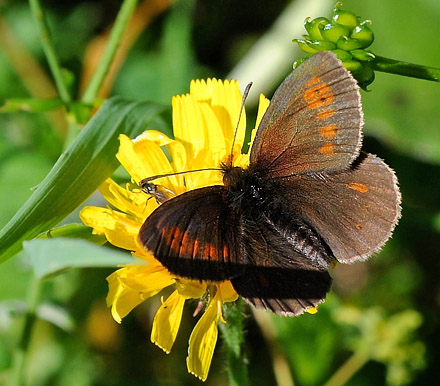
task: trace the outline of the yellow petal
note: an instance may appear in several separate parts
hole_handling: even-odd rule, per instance
[[[205,127],[203,121],[202,114],[200,110],[199,105],[194,96],[188,94],[180,96],[176,96],[172,98],[173,129],[174,135],[177,140],[181,141],[186,150],[187,155],[190,159],[202,149],[206,147],[205,139],[206,139]]]
[[[193,189],[216,184],[222,184],[222,175],[220,169],[217,171],[213,171],[205,170],[200,172],[190,173],[185,176],[185,178],[188,189]],[[220,163],[227,153],[223,150],[223,154],[217,153],[215,155],[212,149],[207,148],[200,151],[195,157],[189,167],[192,170],[210,168],[220,168]]]
[[[163,268],[162,264],[149,252],[142,248],[140,248],[136,251],[131,253],[133,256],[142,260],[145,261],[145,265],[147,265],[151,267],[161,267]]]
[[[205,146],[215,150],[227,150],[227,155],[229,155],[237,125],[242,98],[237,81],[224,81],[213,79],[208,79],[207,81],[201,80],[192,81],[190,87],[190,94],[195,97],[201,106],[205,124],[205,131],[206,139]],[[246,116],[243,110],[235,140],[234,153],[237,156],[240,152],[243,144],[246,128]],[[211,166],[217,166],[218,162],[213,165]]]
[[[226,281],[219,284],[217,284],[217,292],[219,295],[220,300],[223,302],[232,302],[237,300],[238,299],[238,295],[232,285],[230,281]]]
[[[238,82],[234,80],[230,81],[226,81],[222,82],[218,80],[213,90],[211,106],[216,115],[223,132],[223,136],[226,138],[225,145],[229,152],[230,151],[233,139],[235,134],[236,136],[234,146],[234,154],[240,154],[244,139],[246,130],[246,115],[244,109],[239,122],[239,114],[242,101],[242,96],[240,92]],[[238,123],[239,123],[236,135],[235,133]]]
[[[202,116],[202,123],[203,121],[205,139],[204,141],[205,145],[204,148],[208,148],[213,150],[214,152],[226,149],[225,137],[223,132],[223,128],[224,129],[218,119],[219,118],[215,113],[213,109],[214,107],[206,103],[200,103],[199,106]],[[222,110],[222,114],[220,114],[220,118],[226,121],[227,119],[223,116],[228,115],[226,110]],[[220,106],[217,106],[217,109],[220,110]],[[230,116],[229,119],[230,122]]]
[[[188,371],[203,381],[207,378],[218,335],[219,303],[218,296],[216,295],[210,302],[205,312],[200,319],[194,329],[190,337],[187,364]]]
[[[179,172],[187,169],[187,156],[185,148],[181,142],[172,139],[167,136],[161,132],[154,130],[148,130],[143,133],[140,137],[153,142],[162,147],[166,147],[170,156],[172,161],[171,166],[175,172]],[[176,178],[178,182],[176,183],[179,187],[184,185],[183,175],[177,175]],[[177,194],[181,193],[180,189],[175,191],[176,195]]]
[[[151,296],[150,293],[155,292],[174,283],[174,279],[166,269],[164,266],[146,266],[134,265],[124,267],[125,271],[118,276],[122,284],[143,294],[143,298],[145,299]]]
[[[207,286],[206,282],[200,282],[200,281],[181,278],[177,278],[176,281],[176,288],[180,295],[186,298],[199,298],[203,296],[206,291]]]
[[[313,307],[306,309],[306,312],[310,314],[316,314],[318,311],[318,307],[316,306],[317,307]]]
[[[112,316],[119,324],[122,318],[126,316],[132,309],[148,298],[156,294],[166,287],[174,283],[174,281],[165,269],[166,268],[158,269],[155,267],[133,266],[127,266],[112,273],[107,279],[109,286],[109,291],[107,297],[107,304],[112,307]]]
[[[124,249],[133,251],[138,248],[137,239],[141,223],[135,220],[131,216],[110,209],[95,207],[84,207],[80,213],[80,218],[84,224],[93,228],[94,233],[100,234],[104,234],[107,239],[111,244]]]
[[[160,147],[156,143],[146,140],[133,141],[125,135],[119,135],[120,145],[117,157],[120,162],[132,177],[137,184],[143,179],[150,176],[170,173],[174,172],[167,157]],[[173,191],[173,186],[177,185],[177,181],[174,177],[160,178],[160,184]]]
[[[178,291],[174,291],[162,305],[156,313],[153,323],[153,326],[151,336],[151,341],[161,348],[164,352],[169,353],[175,341],[180,325],[185,298],[181,296]]]
[[[234,166],[238,166],[244,168],[248,167],[249,165],[249,154],[240,154],[239,156],[235,157],[234,158]]]
[[[214,87],[217,82],[217,80],[213,78],[213,79],[210,78],[206,80],[192,80],[190,83],[190,94],[198,101],[204,101],[209,103],[212,97]]]
[[[124,189],[111,179],[107,179],[100,187],[99,189],[104,198],[113,206],[122,211],[133,216],[133,218],[142,223],[145,219],[158,205],[155,200],[150,200],[148,195],[138,189],[135,191],[131,191],[126,188]]]

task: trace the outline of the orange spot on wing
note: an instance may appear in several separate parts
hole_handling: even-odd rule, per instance
[[[307,102],[307,108],[314,109],[328,105],[333,103],[333,94],[329,86],[318,77],[314,77],[305,85],[309,87],[304,94],[304,98]]]
[[[196,257],[198,253],[199,249],[199,243],[197,239],[194,241],[194,245],[192,257]]]
[[[330,124],[326,126],[320,128],[320,135],[327,138],[331,139],[335,138],[338,134],[338,128],[336,124]]]
[[[316,118],[319,119],[325,120],[331,117],[331,116],[337,111],[328,109],[320,112],[316,114]]]
[[[205,260],[209,260],[210,254],[210,246],[209,244],[205,244],[203,251],[203,256]]]
[[[311,80],[309,80],[306,84],[306,86],[310,87],[316,84],[321,82],[321,79],[319,77],[315,76],[316,77],[311,78]]]
[[[360,224],[356,224],[355,226],[357,230],[361,230],[362,229],[362,225]]]
[[[223,248],[223,256],[224,260],[229,260],[229,249],[227,245],[224,245]]]
[[[348,184],[347,183],[347,188],[357,191],[361,193],[365,193],[368,192],[368,189],[366,185],[360,183],[352,182]]]
[[[189,237],[188,232],[184,232],[183,235],[183,237],[181,241],[180,252],[181,255],[187,254],[189,251],[189,245],[188,241]]]
[[[169,227],[164,227],[163,229],[162,227],[161,234],[162,238],[164,238],[167,245],[170,245],[172,241],[173,237],[173,229],[170,231]]]
[[[175,253],[179,254],[181,243],[180,245],[181,240],[182,232],[177,226],[174,226],[171,233],[172,239],[170,247]]]
[[[209,251],[210,255],[210,259],[215,261],[219,259],[218,258],[217,250],[214,245],[210,244],[209,243],[210,253]]]
[[[327,142],[319,149],[319,152],[322,154],[334,154],[333,147],[333,145],[331,143]]]

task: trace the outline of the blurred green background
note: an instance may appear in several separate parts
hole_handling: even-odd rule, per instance
[[[403,216],[392,238],[381,253],[366,262],[337,268],[332,292],[317,314],[291,318],[273,317],[248,310],[246,348],[252,385],[321,385],[330,380],[334,384],[363,385],[425,385],[438,383],[440,352],[440,122],[440,83],[377,73],[369,92],[362,92],[366,124],[363,150],[379,155],[397,172],[403,197]],[[196,78],[237,76],[243,84],[254,79],[256,89],[270,96],[296,59],[302,55],[291,41],[304,33],[302,22],[306,16],[330,16],[334,2],[324,0],[224,1],[216,0],[194,1],[145,0],[139,2],[113,76],[102,91],[103,98],[114,95],[169,104],[171,96],[189,91],[189,80]],[[105,304],[107,288],[105,279],[112,269],[73,270],[45,282],[39,321],[35,324],[26,376],[28,385],[115,385],[193,385],[201,383],[186,372],[185,360],[189,335],[196,321],[191,314],[195,305],[187,305],[178,339],[169,356],[149,342],[152,320],[160,301],[157,297],[140,306],[117,326]],[[25,201],[54,164],[66,141],[66,120],[61,111],[49,113],[6,112],[0,112],[0,227],[4,226]],[[343,7],[371,20],[376,39],[371,48],[377,55],[440,68],[440,2],[435,0],[365,1],[346,0]],[[80,96],[122,2],[114,0],[64,1],[48,0],[42,3],[48,15],[55,45],[75,96]],[[56,95],[28,3],[23,0],[0,1],[0,106],[9,98],[50,97]],[[0,265],[0,384],[6,384],[13,349],[16,343],[18,319],[32,274],[23,253]],[[222,346],[219,341],[206,385],[228,384]],[[247,108],[250,128],[256,113],[255,97],[259,93],[253,90]],[[105,205],[98,195],[90,201],[96,205]],[[77,213],[65,222],[78,222]],[[280,55],[272,54],[276,46]]]

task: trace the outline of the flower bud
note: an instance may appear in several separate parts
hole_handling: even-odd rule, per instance
[[[362,66],[362,69],[355,73],[353,73],[353,75],[356,79],[357,80],[359,85],[362,89],[367,90],[367,86],[373,82],[375,78],[375,74],[369,63],[364,62]]]
[[[373,43],[374,39],[374,34],[372,30],[371,30],[369,26],[372,22],[370,20],[366,20],[361,23],[357,26],[354,29],[351,35],[351,38],[357,39],[363,42],[363,47],[361,48],[365,48],[369,46]]]
[[[352,59],[352,55],[348,52],[344,50],[339,49],[335,49],[331,51],[335,54],[336,54],[337,58],[343,62],[348,61],[349,61]]]
[[[310,18],[306,18],[304,24],[304,26],[306,30],[309,35],[309,38],[313,40],[323,40],[319,26],[324,25],[330,23],[328,19],[324,17],[319,17],[310,21]]]
[[[297,39],[293,40],[309,56],[317,52],[327,50],[334,52],[348,70],[351,71],[361,87],[365,89],[374,79],[374,72],[370,64],[375,58],[374,54],[365,49],[374,42],[374,34],[370,26],[372,21],[368,20],[362,21],[355,13],[341,9],[342,3],[338,2],[334,8],[331,21],[324,17],[320,17],[313,19],[307,18],[303,23],[308,35],[304,35],[304,39]],[[294,69],[304,60],[302,58],[294,63]]]
[[[312,41],[307,43],[309,47],[314,49],[317,51],[321,51],[332,50],[336,49],[336,45],[334,43],[327,41]]]
[[[362,65],[360,62],[353,60],[349,60],[347,61],[343,61],[344,67],[348,70],[352,72],[356,72],[362,70]],[[354,73],[353,75],[357,80],[357,75],[356,77]]]
[[[343,36],[348,36],[350,35],[350,31],[345,27],[341,25],[337,24],[329,24],[331,23],[323,25],[318,25],[321,30],[321,34],[325,40],[335,43]]]
[[[369,51],[368,50],[364,50],[359,49],[355,50],[350,51],[350,52],[354,59],[361,61],[371,61],[375,59],[375,55]]]
[[[293,39],[293,42],[298,44],[299,48],[303,51],[309,54],[313,54],[317,52],[319,52],[314,48],[310,47],[308,43],[310,41],[307,41],[303,39]]]
[[[336,43],[337,48],[343,50],[349,51],[358,49],[363,47],[363,42],[360,40],[343,36],[341,37],[340,37]]]
[[[359,19],[353,12],[349,11],[341,10],[340,7],[343,3],[339,2],[335,5],[335,7],[333,11],[332,21],[349,29],[350,31],[354,29],[359,23]]]

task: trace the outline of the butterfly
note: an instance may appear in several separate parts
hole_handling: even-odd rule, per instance
[[[250,152],[250,162],[247,168],[234,167],[231,162],[221,166],[224,184],[198,188],[166,200],[143,222],[137,241],[172,273],[181,277],[218,282],[229,280],[237,293],[254,306],[282,315],[298,315],[322,302],[331,286],[332,279],[328,271],[332,262],[349,263],[365,260],[380,249],[390,236],[400,216],[400,195],[395,173],[378,156],[361,152],[363,117],[359,88],[355,80],[333,53],[320,52],[307,59],[284,80],[274,94],[270,104],[259,125]],[[154,187],[151,183],[148,189],[154,193]]]

